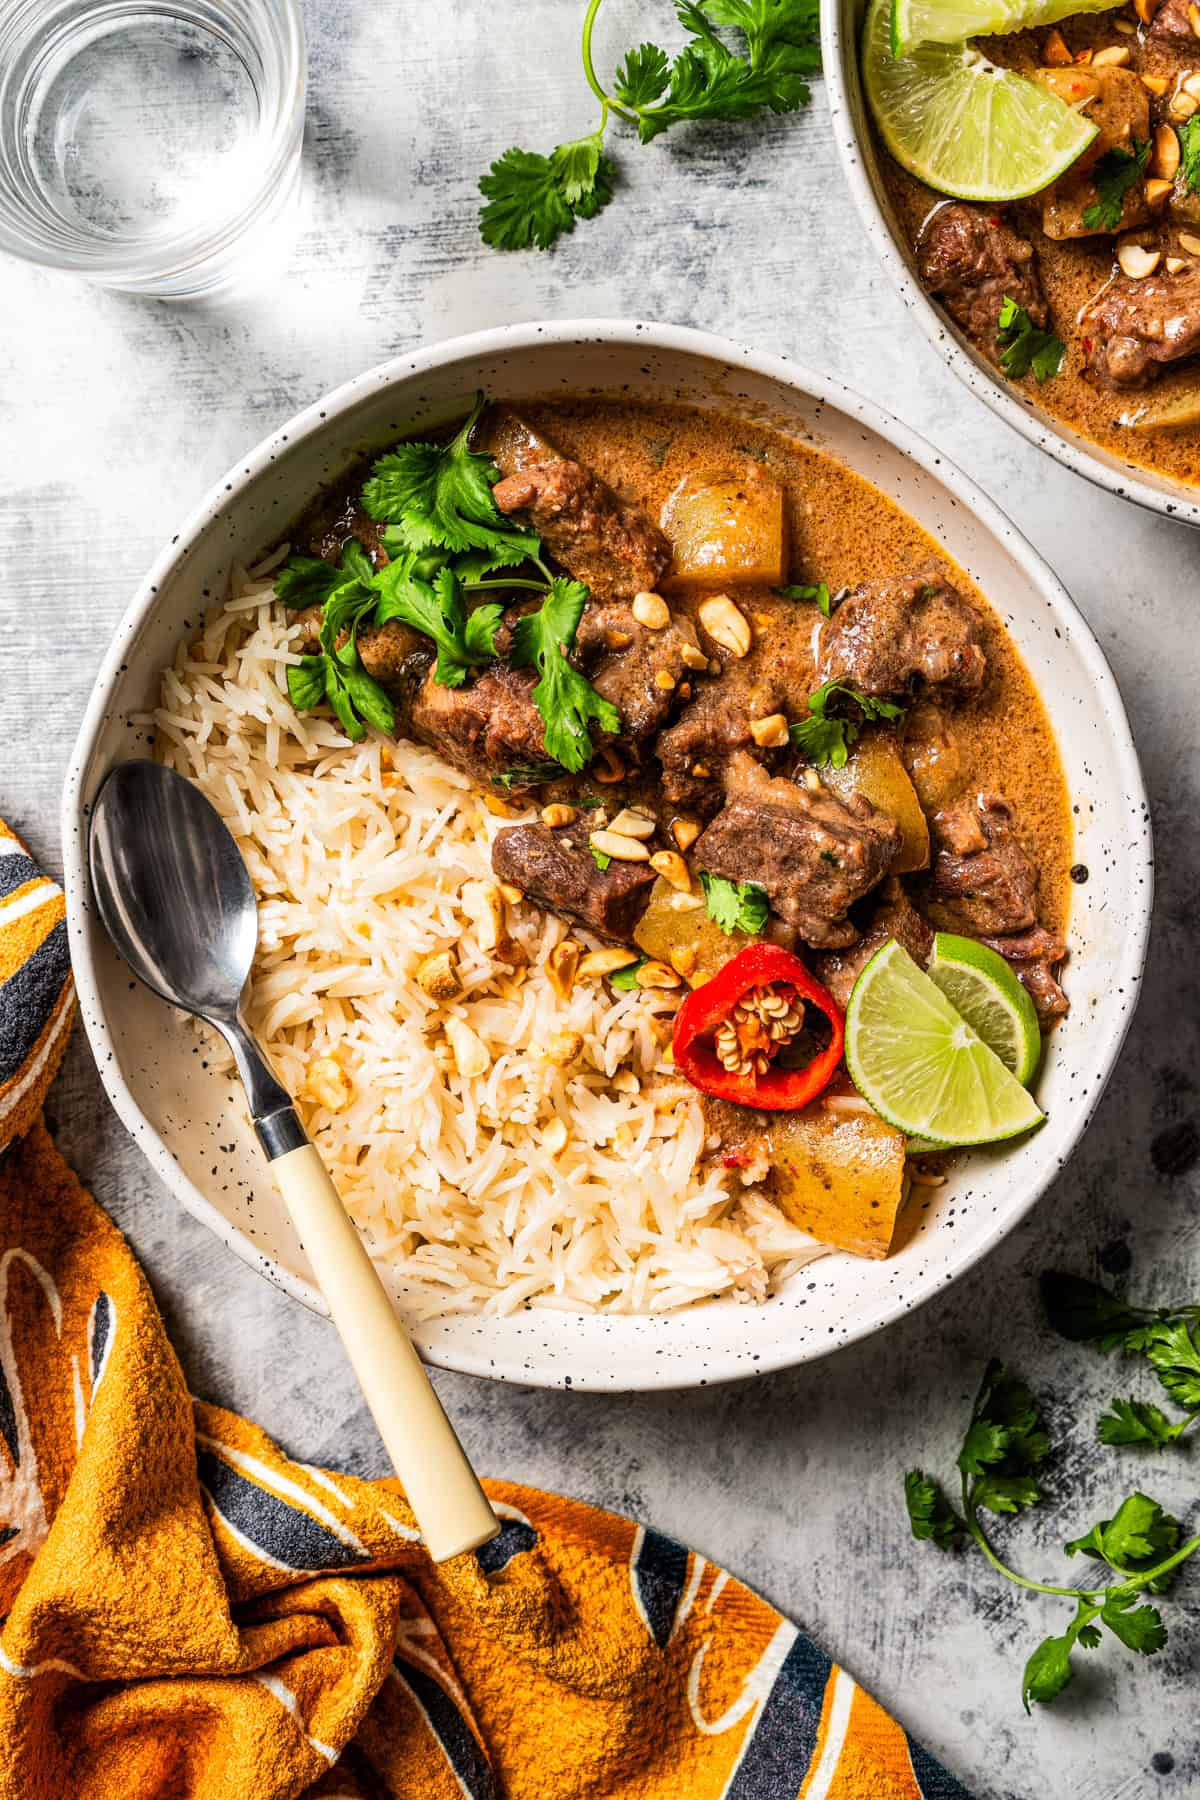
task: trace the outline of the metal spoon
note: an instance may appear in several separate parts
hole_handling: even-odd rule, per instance
[[[246,1024],[241,1003],[258,938],[256,898],[237,845],[217,812],[195,785],[158,763],[132,760],[112,769],[92,805],[89,841],[91,880],[100,917],[116,948],[137,976],[161,998],[216,1027],[230,1046],[246,1091],[252,1121],[388,1452],[435,1562],[488,1542],[501,1529],[373,1264],[292,1104]]]

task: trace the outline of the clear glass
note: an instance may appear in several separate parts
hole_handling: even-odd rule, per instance
[[[244,279],[246,262],[276,242],[298,188],[306,87],[304,33],[297,0],[0,0],[0,249],[119,289],[164,298],[197,299],[214,295]]]

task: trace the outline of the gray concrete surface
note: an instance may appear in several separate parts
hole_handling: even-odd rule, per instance
[[[477,238],[474,180],[490,156],[514,141],[541,148],[590,128],[592,112],[576,53],[579,0],[461,0],[452,9],[309,0],[312,72],[304,216],[289,270],[257,297],[217,312],[187,311],[101,293],[10,261],[3,264],[0,355],[0,809],[54,867],[63,765],[104,646],[148,559],[227,463],[301,404],[387,354],[459,331],[522,318],[636,313],[724,330],[844,378],[935,439],[1016,516],[1088,613],[1114,666],[1132,717],[1155,809],[1160,887],[1149,982],[1122,1064],[1084,1147],[1033,1216],[986,1265],[916,1316],[830,1362],[723,1391],[608,1399],[436,1378],[480,1468],[627,1510],[702,1547],[804,1624],[986,1800],[1142,1800],[1200,1794],[1196,1690],[1200,1613],[1184,1579],[1166,1653],[1146,1664],[1106,1646],[1059,1708],[1027,1720],[1017,1694],[1023,1655],[1064,1617],[1055,1602],[1019,1595],[971,1560],[942,1559],[907,1536],[900,1476],[914,1460],[947,1466],[983,1360],[995,1351],[1014,1359],[1045,1395],[1064,1450],[1049,1476],[1056,1504],[1010,1533],[1014,1557],[1036,1574],[1067,1568],[1059,1547],[1140,1482],[1187,1519],[1197,1512],[1193,1461],[1098,1450],[1090,1432],[1111,1390],[1149,1386],[1053,1339],[1038,1320],[1034,1277],[1048,1263],[1088,1270],[1131,1253],[1133,1287],[1158,1297],[1200,1291],[1196,1219],[1200,1172],[1161,1173],[1163,1133],[1196,1119],[1198,1050],[1196,690],[1200,681],[1200,538],[1094,490],[1041,456],[968,396],[926,346],[883,280],[843,190],[820,92],[805,117],[621,146],[621,199],[551,255],[496,256]],[[62,1144],[129,1235],[152,1280],[195,1390],[248,1412],[304,1458],[371,1473],[383,1455],[328,1328],[256,1277],[171,1204],[108,1108],[79,1036],[52,1104]],[[608,62],[641,35],[674,40],[670,6],[615,0],[598,36]]]

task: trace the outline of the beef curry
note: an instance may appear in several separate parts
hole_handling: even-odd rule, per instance
[[[334,642],[387,696],[391,730],[426,744],[477,782],[490,810],[512,817],[494,840],[493,869],[513,902],[556,912],[600,942],[613,977],[685,995],[722,976],[738,952],[764,939],[790,952],[800,973],[782,997],[761,986],[717,1029],[716,1052],[733,1085],[705,1093],[712,1155],[770,1185],[788,1214],[816,1236],[874,1256],[886,1253],[905,1184],[906,1142],[837,1076],[818,1104],[782,1114],[735,1097],[808,1034],[828,1050],[827,1020],[802,1001],[810,981],[838,1020],[863,965],[892,937],[923,963],[938,928],[992,945],[1027,988],[1046,1031],[1068,1008],[1057,974],[1065,952],[1072,828],[1064,781],[1048,717],[1011,638],[985,598],[905,512],[830,455],[764,427],[706,411],[593,399],[486,409],[469,441],[494,461],[492,501],[506,527],[532,534],[496,568],[484,541],[474,569],[437,589],[442,615],[382,607],[330,632],[320,602],[302,611],[313,652]],[[404,561],[380,516],[384,460],[324,497],[294,535],[293,606],[323,566],[361,557],[365,577],[394,566],[398,594],[418,564],[412,515]],[[575,613],[558,644],[584,724],[564,752],[546,693],[554,671],[530,652],[533,610],[574,594]],[[446,622],[457,593],[467,607],[452,629]],[[443,504],[431,481],[419,504]]]
[[[1072,17],[1054,26],[977,42],[991,64],[1021,72],[1098,126],[1094,138],[1070,169],[1042,193],[1006,207],[945,199],[907,173],[880,147],[886,186],[924,286],[971,340],[1047,411],[1113,453],[1185,483],[1200,483],[1200,37],[1200,12],[1186,0],[1137,0],[1137,6]],[[1045,362],[1011,357],[1003,320],[1032,328],[1028,341],[1057,347]]]

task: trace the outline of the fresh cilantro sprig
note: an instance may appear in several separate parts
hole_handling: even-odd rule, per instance
[[[1032,370],[1039,385],[1058,375],[1061,370],[1066,351],[1065,343],[1051,332],[1036,327],[1026,310],[1006,295],[1003,299],[998,321],[997,338],[1000,366],[1011,379],[1019,380]]]
[[[789,742],[815,767],[831,765],[836,768],[845,767],[850,749],[860,736],[862,722],[895,721],[903,718],[906,710],[899,704],[865,694],[852,685],[829,681],[808,696],[808,715],[789,726]],[[855,704],[861,715],[861,720],[829,713],[829,706],[839,696]]]
[[[637,978],[638,973],[645,965],[648,959],[640,957],[608,976],[610,986],[619,991],[635,991],[640,987]]]
[[[1093,180],[1099,195],[1098,201],[1085,208],[1082,215],[1083,225],[1091,230],[1113,232],[1120,228],[1126,194],[1138,180],[1147,165],[1151,147],[1151,141],[1132,139],[1132,148],[1128,151],[1115,147],[1107,151],[1097,162],[1093,171]]]
[[[500,603],[488,603],[467,610],[463,585],[454,569],[447,564],[436,570],[430,583],[413,574],[414,557],[408,556],[389,563],[376,578],[377,609],[374,617],[379,625],[397,619],[430,637],[438,648],[433,678],[440,686],[455,687],[462,685],[469,673],[496,659],[496,636],[504,609]]]
[[[739,931],[756,935],[761,933],[768,917],[768,898],[765,890],[756,884],[747,882],[735,882],[706,871],[700,871],[700,880],[707,914],[727,936]]]
[[[1200,193],[1200,113],[1176,128],[1181,151],[1180,173],[1187,191],[1193,194]]]
[[[827,619],[831,617],[832,601],[830,590],[825,581],[815,584],[795,584],[775,587],[772,591],[780,597],[816,604],[821,614]]]
[[[690,121],[740,121],[764,114],[795,112],[810,100],[808,78],[820,68],[818,0],[677,0],[676,13],[689,38],[674,58],[649,41],[629,50],[616,70],[610,92],[596,74],[592,45],[594,26],[602,0],[589,0],[583,21],[582,56],[586,78],[602,109],[595,131],[557,146],[548,156],[513,147],[496,160],[478,183],[485,202],[479,218],[484,241],[498,249],[549,248],[579,220],[592,218],[611,200],[618,171],[603,149],[611,116],[636,127],[640,142],[647,144],[673,125]],[[744,47],[735,49],[717,34],[720,27],[740,32]]]
[[[359,628],[377,604],[372,563],[357,540],[350,539],[344,549],[339,567],[308,557],[292,558],[276,578],[275,595],[292,609],[320,602],[324,608],[319,634],[319,651],[303,656],[298,665],[289,665],[286,676],[289,697],[297,712],[309,711],[327,701],[350,741],[362,741],[367,723],[388,734],[395,731],[395,711],[385,690],[363,667],[357,644]]]
[[[1200,1535],[1180,1544],[1180,1524],[1141,1491],[1127,1496],[1115,1514],[1064,1546],[1069,1555],[1082,1555],[1102,1565],[1112,1579],[1094,1586],[1069,1586],[1032,1580],[1007,1566],[994,1549],[979,1517],[982,1511],[1011,1516],[1039,1503],[1043,1497],[1038,1474],[1049,1449],[1036,1401],[1025,1384],[994,1360],[987,1367],[958,1457],[960,1500],[955,1508],[940,1485],[918,1468],[905,1475],[906,1504],[913,1536],[944,1550],[971,1540],[997,1572],[1026,1590],[1073,1600],[1076,1612],[1063,1632],[1043,1639],[1028,1659],[1021,1684],[1024,1707],[1052,1701],[1073,1679],[1072,1652],[1099,1647],[1105,1630],[1131,1651],[1152,1656],[1164,1646],[1168,1635],[1159,1610],[1149,1603],[1134,1604],[1144,1592],[1163,1593],[1179,1567],[1200,1548]]]
[[[1143,1356],[1172,1402],[1184,1411],[1184,1418],[1172,1420],[1156,1404],[1131,1398],[1116,1398],[1097,1424],[1100,1441],[1113,1446],[1143,1445],[1161,1450],[1180,1441],[1200,1416],[1200,1306],[1187,1304],[1155,1309],[1131,1306],[1101,1285],[1067,1273],[1049,1270],[1041,1277],[1041,1297],[1051,1328],[1072,1341],[1086,1343],[1105,1353],[1120,1349],[1126,1356]]]
[[[536,667],[540,677],[531,694],[544,723],[546,781],[561,769],[579,773],[593,755],[589,722],[612,734],[621,731],[620,714],[568,660],[589,592],[585,584],[552,575],[540,558],[540,537],[504,518],[491,493],[501,473],[491,458],[471,449],[471,434],[486,401],[482,392],[462,428],[447,443],[403,443],[376,461],[362,494],[364,508],[381,527],[380,539],[390,559],[378,573],[357,539],[348,541],[339,569],[319,558],[293,556],[277,578],[276,595],[290,607],[322,605],[321,650],[288,671],[289,694],[298,711],[329,702],[350,738],[362,739],[364,721],[393,733],[395,713],[384,689],[365,672],[357,652],[358,627],[368,618],[378,626],[398,619],[431,639],[437,648],[434,681],[453,688],[498,658],[498,635],[504,608],[497,600],[468,605],[468,596],[491,590],[523,589],[542,595],[542,607],[517,621],[508,660],[516,667]],[[500,786],[524,783],[527,765],[516,765],[495,778]],[[538,577],[492,574],[531,563]]]
[[[577,773],[587,765],[594,753],[588,723],[593,720],[603,732],[615,734],[621,730],[620,714],[571,664],[568,657],[589,594],[582,582],[553,576],[540,610],[523,616],[514,628],[511,655],[513,665],[535,667],[540,675],[532,696],[544,722],[545,751],[571,773]]]
[[[471,450],[470,439],[486,400],[480,392],[466,422],[449,443],[404,442],[376,461],[362,492],[363,506],[371,518],[387,527],[381,537],[389,556],[434,551],[485,553],[473,567],[477,576],[489,569],[512,567],[538,557],[541,543],[536,533],[519,529],[498,512],[490,490],[501,475],[491,457]]]

